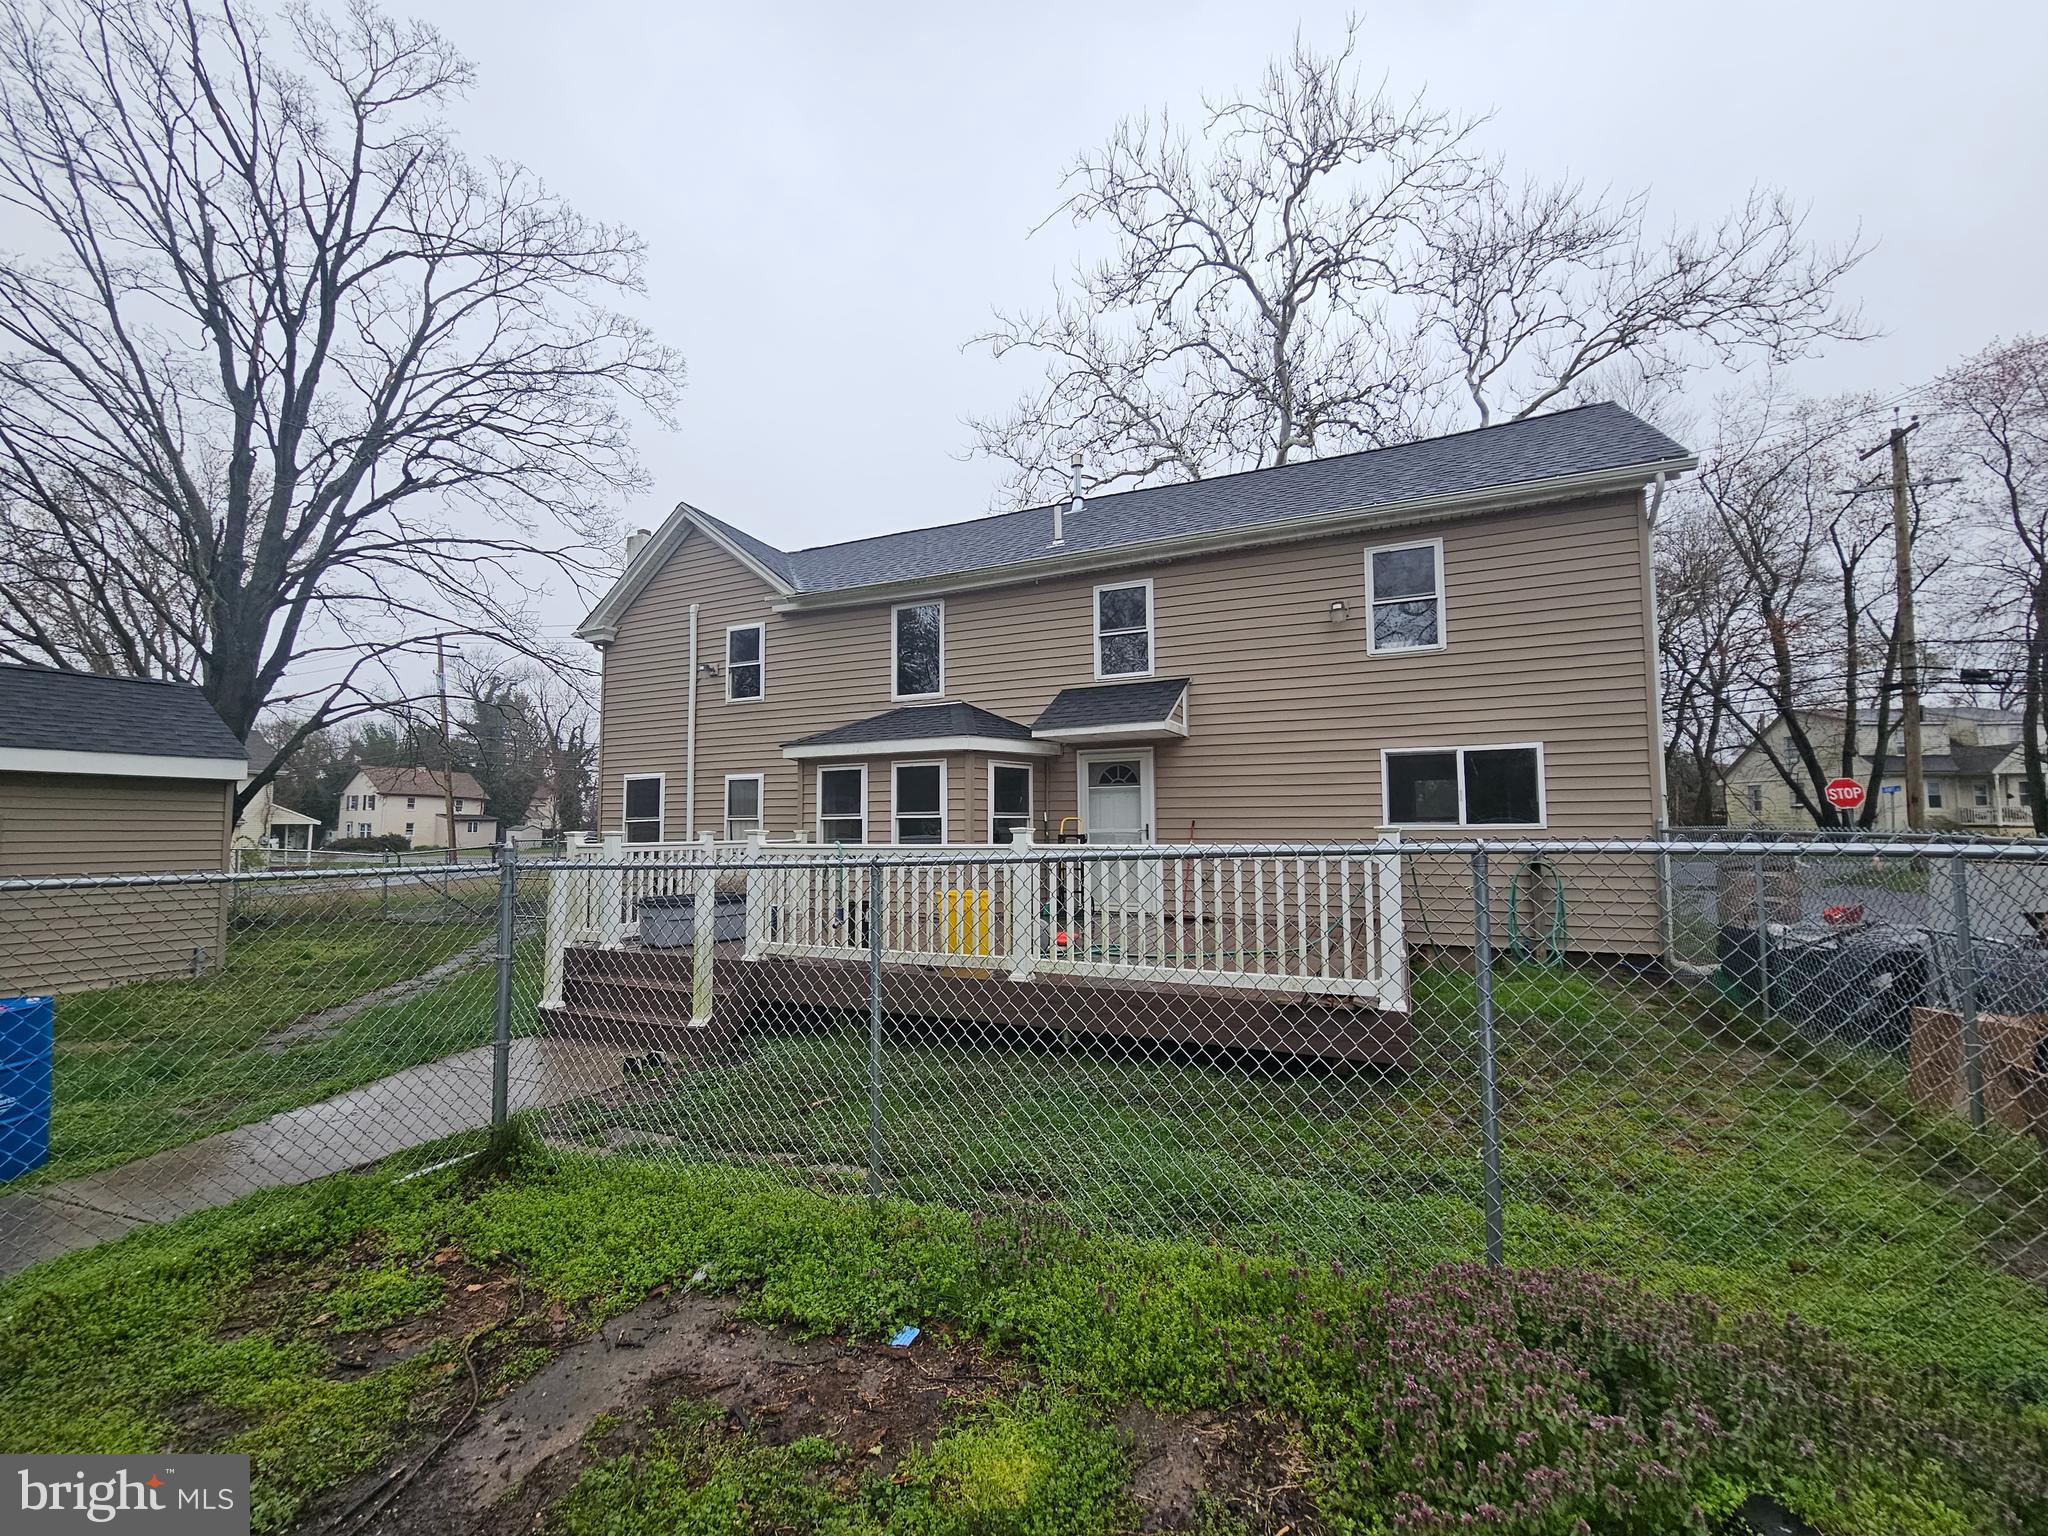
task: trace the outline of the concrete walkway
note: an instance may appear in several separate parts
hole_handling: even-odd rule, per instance
[[[341,1095],[98,1173],[0,1198],[0,1278],[60,1254],[96,1245],[141,1226],[224,1204],[259,1189],[301,1184],[490,1123],[492,1051],[488,1045],[396,1073]],[[513,1041],[509,1066],[510,1103],[514,1110],[554,1106],[615,1088],[623,1082],[625,1050],[583,1041],[534,1036]]]

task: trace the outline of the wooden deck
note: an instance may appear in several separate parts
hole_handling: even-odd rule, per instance
[[[889,964],[881,976],[885,1020],[1030,1042],[1033,1038],[1281,1055],[1343,1065],[1406,1066],[1413,1050],[1410,1017],[1341,999],[1220,985],[1180,986],[1061,975],[1014,981],[996,970]],[[752,1028],[799,1026],[822,1017],[868,1012],[868,968],[863,960],[768,955],[744,960],[738,943],[719,943],[712,966],[714,1001],[711,1023],[692,1028],[692,955],[688,948],[648,949],[630,943],[619,947],[569,946],[564,955],[562,1005],[543,1012],[550,1033],[653,1046],[685,1058],[716,1057]]]

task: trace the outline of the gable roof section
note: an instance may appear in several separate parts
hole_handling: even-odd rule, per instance
[[[794,758],[883,756],[917,752],[954,751],[1000,751],[1051,756],[1058,748],[1032,740],[1032,728],[962,701],[919,706],[905,706],[785,743],[784,756]]]
[[[0,770],[11,771],[239,781],[247,772],[247,752],[198,687],[186,684],[114,677],[35,666],[0,664]]]
[[[1051,507],[1046,506],[794,551],[782,551],[687,504],[680,504],[578,630],[584,638],[609,639],[625,609],[691,528],[699,529],[750,567],[794,607],[890,589],[961,582],[1015,571],[1020,578],[1068,568],[1096,569],[1124,558],[1169,557],[1181,548],[1223,547],[1325,531],[1325,525],[1476,511],[1640,485],[1660,473],[1680,473],[1697,463],[1687,449],[1617,405],[1601,403],[1392,447],[1087,498],[1080,513],[1066,518],[1064,545],[1050,545]]]
[[[467,771],[456,771],[452,776],[416,766],[376,766],[359,764],[356,769],[381,794],[446,798],[451,792],[456,797],[484,800],[484,791],[478,780]]]

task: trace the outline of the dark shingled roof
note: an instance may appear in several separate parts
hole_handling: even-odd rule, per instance
[[[1085,553],[1166,538],[1257,528],[1312,516],[1513,487],[1533,482],[1685,459],[1689,450],[1617,405],[1600,403],[1402,445],[1182,483],[1088,497],[1080,514],[1066,519],[1064,553]],[[705,519],[798,592],[822,592],[945,576],[1047,556],[1051,508],[1037,508],[785,553],[717,519]]]
[[[245,749],[195,685],[111,677],[25,665],[0,665],[0,748],[210,759],[246,759]]]
[[[1958,774],[1967,775],[1989,773],[2019,749],[2016,744],[1980,746],[1953,743],[1949,754],[1928,754],[1923,758],[1923,773],[1951,775]],[[1887,754],[1883,771],[1886,777],[1899,777],[1904,771],[1904,757],[1900,754]],[[1870,762],[1870,754],[1862,754],[1863,761]]]
[[[956,702],[900,708],[783,744],[788,747],[821,746],[909,740],[932,740],[960,737],[981,737],[1023,741],[1031,740],[1031,728],[970,704]]]
[[[1062,690],[1032,724],[1035,732],[1105,726],[1157,725],[1168,717],[1188,686],[1187,678],[1163,678],[1120,684],[1072,687]]]

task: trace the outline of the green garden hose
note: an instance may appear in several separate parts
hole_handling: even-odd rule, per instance
[[[1519,894],[1523,876],[1528,875],[1533,883],[1548,875],[1553,885],[1554,898],[1550,930],[1543,944],[1542,963],[1553,966],[1563,965],[1568,934],[1565,883],[1553,864],[1540,857],[1530,857],[1519,865],[1509,883],[1507,919],[1510,955],[1517,963],[1531,959],[1531,948],[1525,940],[1521,924]]]

